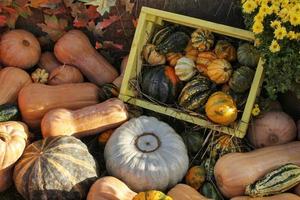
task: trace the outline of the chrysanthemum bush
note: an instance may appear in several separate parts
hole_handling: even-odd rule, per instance
[[[260,51],[265,60],[265,88],[270,98],[275,99],[278,93],[283,93],[289,90],[294,91],[300,100],[300,0],[242,0],[242,10],[244,14],[246,26],[254,32],[256,38],[255,43],[256,46]]]

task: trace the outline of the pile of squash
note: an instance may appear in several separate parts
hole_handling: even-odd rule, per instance
[[[222,38],[203,28],[192,30],[179,26],[168,25],[155,32],[143,49],[142,55],[144,62],[140,84],[142,94],[154,101],[176,107],[180,106],[183,111],[190,111],[198,113],[205,113],[208,118],[213,122],[218,124],[227,126],[235,122],[238,116],[238,111],[243,110],[255,73],[256,67],[260,57],[254,46],[248,43],[238,43],[231,38]]]

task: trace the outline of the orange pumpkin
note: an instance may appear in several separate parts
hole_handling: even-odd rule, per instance
[[[186,54],[185,55],[185,57],[192,59],[195,63],[196,62],[199,51],[194,47],[193,48],[191,40],[188,44],[188,45],[185,50]]]
[[[205,181],[206,173],[204,168],[200,166],[192,166],[194,167],[190,168],[185,177],[186,184],[196,189],[197,191],[200,188]]]
[[[191,187],[185,184],[178,184],[170,190],[167,194],[169,196],[174,200],[209,200],[209,199],[199,193],[198,191]]]
[[[218,58],[223,59],[225,59],[230,62],[235,61],[237,58],[237,52],[235,48],[232,44],[225,40],[219,40],[216,45],[215,50],[214,50]]]
[[[181,53],[176,53],[170,52],[172,53],[168,53],[166,56],[166,58],[169,64],[169,66],[173,66],[172,67],[176,66],[178,60],[182,57],[183,57]]]
[[[230,63],[227,60],[223,59],[218,59],[214,60],[208,65],[207,70],[207,74],[209,78],[213,81],[218,84],[223,84],[227,82],[230,78],[232,74],[232,67]]]
[[[98,143],[101,145],[106,144],[106,143],[110,137],[113,133],[115,129],[110,129],[108,130],[107,130],[101,133],[98,137]]]
[[[41,54],[41,50],[40,45],[38,41],[33,34],[27,31],[15,29],[16,30],[9,31],[3,34],[1,38],[0,47],[0,56],[2,63],[6,66],[13,66],[21,68],[26,69],[33,67],[34,65],[38,63]]]
[[[198,70],[202,75],[207,76],[208,76],[207,73],[207,68],[208,66],[212,61],[217,59],[217,57],[215,53],[213,52],[200,52],[197,57],[196,64],[196,66]]]
[[[219,91],[214,93],[213,93],[209,98],[205,106],[205,111],[208,118],[212,121],[216,123],[224,125],[228,125],[236,120],[237,116],[237,109],[234,101],[231,96],[230,96],[223,92]]]
[[[69,83],[80,83],[84,81],[84,79],[80,71],[75,67],[68,65],[62,65],[58,67],[57,67],[51,71],[48,81],[48,84],[51,85],[57,85]]]
[[[48,72],[50,73],[57,67],[61,65],[61,64],[56,58],[54,54],[55,53],[49,52],[46,52],[42,53],[38,64],[39,68],[44,69]]]

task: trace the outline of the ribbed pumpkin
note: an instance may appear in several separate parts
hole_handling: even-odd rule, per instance
[[[143,49],[143,50],[142,54],[144,59],[148,64],[153,65],[161,65],[166,63],[166,59],[165,55],[163,55],[157,52],[156,49],[155,45],[151,44],[146,44]]]
[[[189,169],[185,177],[186,184],[196,189],[197,190],[201,187],[204,182],[205,182],[206,174],[204,167],[200,166],[193,166],[193,167]]]
[[[229,83],[230,88],[235,92],[240,93],[242,93],[246,91],[250,88],[254,77],[255,71],[250,68],[245,66],[241,66],[241,67],[234,71]]]
[[[183,57],[181,53],[176,53],[170,52],[172,53],[168,53],[166,56],[167,61],[170,67],[171,66],[173,67],[176,66],[178,60]]]
[[[176,76],[174,68],[167,66],[160,66],[153,68],[147,69],[143,72],[141,85],[142,91],[146,94],[159,101],[165,103],[172,103],[176,99],[179,92],[181,88],[180,79]]]
[[[196,74],[197,70],[196,70],[194,61],[192,59],[185,57],[183,57],[178,60],[176,65],[175,68],[175,73],[181,81],[187,81],[189,80]]]
[[[190,40],[186,48],[185,49],[185,57],[192,59],[195,63],[197,59],[197,57],[199,52],[197,48],[196,50],[196,48],[192,46],[192,41]]]
[[[235,61],[237,57],[237,53],[235,47],[229,42],[225,40],[219,40],[216,45],[215,48],[214,52],[216,53],[217,57],[221,59],[225,59],[230,62]]]
[[[98,178],[98,171],[96,163],[93,157],[89,153],[87,147],[79,140],[71,136],[60,136],[56,137],[49,137],[45,139],[34,142],[25,149],[24,153],[18,162],[15,167],[13,176],[16,188],[21,195],[26,199],[53,199],[64,200],[85,199],[90,186]]]
[[[223,84],[227,82],[230,78],[232,74],[232,67],[230,63],[227,60],[223,59],[218,59],[214,60],[208,65],[207,70],[207,74],[209,78],[213,81],[218,84]]]
[[[257,65],[259,61],[260,55],[257,49],[252,45],[248,43],[244,43],[239,46],[237,52],[237,56],[238,62],[242,65],[244,65],[252,68],[256,68]]]
[[[237,116],[237,109],[235,103],[232,98],[232,97],[228,95],[223,92],[218,91],[211,95],[208,100],[205,106],[205,111],[208,118],[212,121],[219,124],[224,125],[228,125],[236,120]]]
[[[214,43],[214,35],[208,30],[201,28],[198,29],[192,33],[191,38],[192,43],[193,47],[197,48],[200,51],[207,51],[211,49]]]
[[[172,200],[172,198],[164,194],[163,192],[154,190],[150,190],[150,191],[141,192],[136,195],[132,200]]]
[[[182,52],[186,47],[187,46],[190,39],[190,38],[186,33],[181,31],[178,31],[173,33],[160,43],[156,46],[156,50],[160,53],[162,54],[166,54],[172,52]]]
[[[208,78],[199,75],[194,78],[189,82],[186,84],[182,90],[178,100],[180,106],[184,107],[186,109],[190,110],[194,110],[198,109],[205,104],[208,98],[212,91],[213,85],[213,84]]]
[[[207,72],[207,68],[210,63],[214,60],[218,58],[217,57],[215,53],[213,52],[208,51],[206,52],[200,52],[197,57],[196,65],[198,70],[202,75],[207,76],[208,76]]]

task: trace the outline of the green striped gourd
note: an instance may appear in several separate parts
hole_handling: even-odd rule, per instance
[[[172,52],[182,52],[186,47],[187,46],[190,39],[190,37],[184,32],[178,31],[174,33],[173,33],[163,41],[156,46],[156,50],[160,53],[162,54],[166,54]]]
[[[245,194],[250,196],[253,197],[259,197],[266,196],[283,193],[284,192],[292,188],[298,184],[300,183],[300,167],[294,164],[289,163],[282,166],[267,174],[262,178],[254,183],[247,186],[246,189]]]
[[[164,41],[165,40],[173,33],[176,31],[176,26],[168,26],[166,27],[165,27],[156,32],[153,36],[152,41],[151,39],[151,44],[157,45]]]

